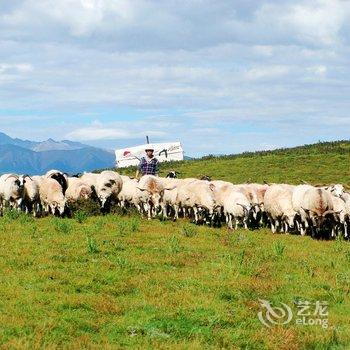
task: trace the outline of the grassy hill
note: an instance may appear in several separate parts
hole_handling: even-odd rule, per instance
[[[119,349],[124,348],[151,349],[281,349],[289,350],[308,349],[348,349],[350,342],[350,323],[349,276],[350,249],[348,241],[319,241],[295,235],[273,234],[267,229],[256,231],[239,230],[232,233],[223,228],[215,229],[204,226],[199,227],[182,221],[141,220],[135,216],[96,216],[80,220],[51,218],[35,219],[24,214],[8,213],[0,221],[1,250],[0,257],[1,280],[0,287],[0,349]],[[267,300],[279,307],[283,302],[293,310],[293,318],[288,324],[266,327],[259,321],[260,299]],[[297,325],[298,300],[310,302],[313,313],[317,300],[328,303],[327,329],[317,325]]]
[[[298,184],[302,180],[306,181],[313,184],[332,183],[339,183],[350,184],[350,141],[339,141],[335,142],[324,142],[292,148],[258,152],[249,152],[237,155],[217,156],[207,156],[200,159],[188,160],[177,162],[161,163],[161,174],[164,175],[170,170],[174,169],[181,172],[180,178],[191,177],[199,177],[205,174],[210,176],[214,179],[221,179],[237,183],[242,183],[247,181],[256,182],[285,182],[293,184]],[[122,174],[134,174],[136,168],[129,168],[125,169],[119,169]]]
[[[281,349],[289,350],[306,349],[348,349],[350,344],[350,248],[349,243],[341,240],[323,241],[296,235],[274,234],[268,229],[229,232],[226,228],[199,227],[182,220],[175,222],[158,220],[146,221],[133,214],[96,216],[88,217],[81,212],[73,219],[46,218],[36,219],[16,211],[8,211],[0,220],[1,251],[0,256],[0,348],[9,349],[119,349],[124,348],[151,349]],[[314,183],[342,182],[349,184],[348,166],[350,158],[350,142],[341,141],[267,152],[247,153],[233,156],[213,157],[162,165],[162,174],[173,168],[181,171],[181,177],[199,176],[206,174],[234,182],[255,181],[272,181],[298,183],[300,179]],[[258,313],[263,311],[260,302],[263,298],[277,307],[286,304],[292,309],[293,317],[289,324],[266,327],[259,321]],[[329,326],[298,324],[298,303],[302,301],[311,302],[310,312],[314,313],[317,301],[326,302],[328,315],[323,317]],[[124,169],[123,173],[133,173],[135,169]]]

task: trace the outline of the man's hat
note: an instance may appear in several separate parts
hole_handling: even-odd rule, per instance
[[[149,151],[154,151],[154,148],[150,145],[146,147],[145,150],[146,151],[151,150]]]

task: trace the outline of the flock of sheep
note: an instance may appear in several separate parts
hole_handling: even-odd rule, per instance
[[[304,236],[307,232],[313,236],[323,232],[332,237],[342,234],[347,238],[347,228],[350,217],[350,194],[345,191],[343,186],[339,184],[323,187],[317,187],[307,184],[298,185],[278,184],[257,184],[253,183],[237,184],[219,180],[213,181],[209,179],[200,180],[195,178],[178,179],[175,172],[170,172],[166,178],[145,175],[140,180],[121,175],[114,171],[104,171],[99,174],[91,173],[70,177],[66,174],[56,170],[52,170],[41,176],[5,174],[0,177],[0,210],[7,206],[38,216],[50,214],[62,216],[68,212],[70,203],[79,200],[95,200],[100,204],[101,210],[106,211],[113,203],[125,209],[136,207],[138,211],[149,219],[158,215],[175,220],[180,216],[192,218],[195,223],[205,223],[219,227],[224,221],[230,230],[239,226],[254,228],[269,224],[273,232],[297,232]]]

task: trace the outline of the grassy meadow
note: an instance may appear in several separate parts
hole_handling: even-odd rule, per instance
[[[0,349],[117,349],[122,348],[157,349],[305,349],[346,349],[350,347],[350,272],[350,244],[342,240],[324,241],[294,235],[274,234],[268,229],[229,232],[225,227],[220,229],[194,225],[185,220],[175,222],[156,219],[151,221],[142,220],[135,214],[91,216],[79,210],[71,220],[50,217],[35,219],[29,216],[9,211],[0,220]],[[346,142],[332,145],[318,145],[308,151],[304,148],[218,158],[210,158],[165,165],[162,172],[174,167],[181,172],[181,177],[206,175],[235,182],[252,181],[273,181],[297,183],[301,179],[314,183],[341,182],[350,183],[347,170],[350,158],[350,146]],[[328,328],[317,325],[299,325],[293,322],[268,328],[259,321],[257,315],[261,308],[259,299],[267,300],[276,305],[286,303],[296,312],[296,302],[306,300],[311,302],[324,301],[328,303]]]
[[[301,181],[306,181],[312,184],[318,184],[341,183],[350,185],[350,141],[338,141],[336,142],[328,142],[309,145],[286,149],[282,149],[271,151],[245,153],[237,155],[219,156],[208,156],[198,159],[176,162],[163,163],[161,167],[161,175],[166,175],[169,170],[175,169],[181,173],[180,178],[191,177],[200,177],[204,175],[208,175],[215,179],[220,179],[233,182],[233,183],[256,182],[262,183],[263,181],[281,183],[300,184]],[[131,167],[125,169],[121,169],[121,172],[128,175],[135,174],[135,169]]]

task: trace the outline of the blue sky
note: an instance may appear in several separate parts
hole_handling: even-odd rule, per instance
[[[326,140],[348,139],[350,128],[350,48],[350,2],[341,0],[289,1],[256,1],[250,0],[222,1],[190,0],[186,1],[78,0],[17,0],[0,2],[0,130],[14,137],[37,140],[50,138],[74,140],[109,148],[135,145],[143,141],[147,133],[153,142],[178,140],[182,142],[187,155],[221,154],[289,146]]]

